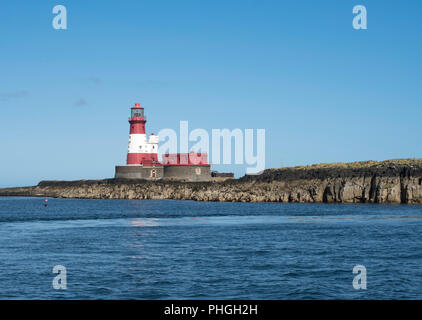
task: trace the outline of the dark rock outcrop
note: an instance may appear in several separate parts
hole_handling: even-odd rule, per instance
[[[37,186],[29,187],[0,189],[0,196],[30,196],[101,199],[167,199],[209,201],[264,202],[316,202],[339,203],[391,203],[422,204],[422,160],[418,159],[394,160],[380,162],[359,162],[348,164],[324,164],[302,167],[265,170],[261,175],[244,177],[220,182],[189,182],[130,180],[118,180],[114,179],[96,180],[62,181],[41,181]]]

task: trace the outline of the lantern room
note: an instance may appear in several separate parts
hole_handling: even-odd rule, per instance
[[[137,103],[136,103],[134,107],[131,108],[131,118],[144,118],[144,108],[139,105],[141,104]]]

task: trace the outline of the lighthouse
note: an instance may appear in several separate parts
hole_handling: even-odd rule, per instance
[[[162,155],[163,161],[158,162],[158,148],[159,136],[152,134],[147,139],[145,127],[146,119],[144,112],[144,108],[137,102],[131,109],[129,120],[130,129],[127,158],[126,159],[126,165],[117,165],[115,168],[115,179],[132,179],[155,180],[165,179],[183,181],[211,181],[210,167],[206,153],[179,153],[171,154],[167,153]],[[195,158],[195,161],[190,160]]]
[[[158,164],[158,144],[159,140],[158,136],[151,134],[147,140],[145,128],[146,120],[143,107],[137,102],[131,109],[131,114],[129,118],[130,130],[128,149],[127,159],[126,161],[127,165],[132,165],[149,166]]]

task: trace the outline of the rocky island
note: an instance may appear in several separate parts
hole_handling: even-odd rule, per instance
[[[422,159],[402,159],[378,162],[371,161],[347,163],[318,164],[309,166],[289,167],[278,169],[267,169],[260,175],[248,175],[238,179],[232,179],[224,181],[192,182],[165,180],[156,181],[113,179],[66,181],[41,181],[37,186],[0,189],[0,196],[24,196],[95,199],[165,199],[234,202],[304,202],[327,203],[382,203],[405,204],[422,204]]]

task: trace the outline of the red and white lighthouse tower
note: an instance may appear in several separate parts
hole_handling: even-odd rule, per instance
[[[130,129],[129,143],[128,148],[127,161],[127,165],[144,165],[148,166],[155,165],[159,165],[158,160],[158,144],[159,140],[157,135],[151,134],[147,142],[145,128],[146,118],[144,114],[144,108],[138,103],[133,107],[131,109],[131,116],[129,117]]]

